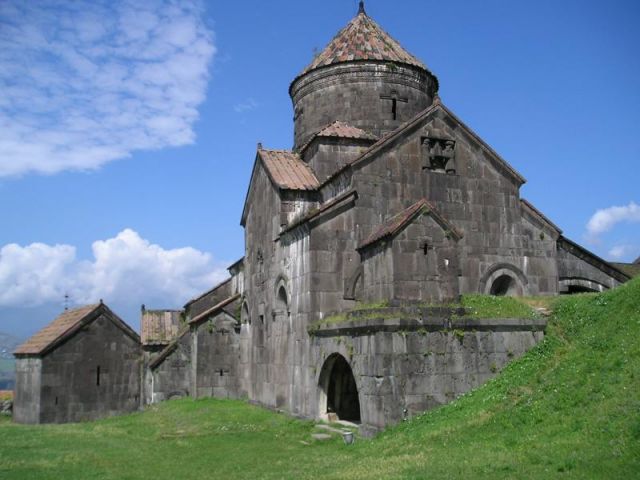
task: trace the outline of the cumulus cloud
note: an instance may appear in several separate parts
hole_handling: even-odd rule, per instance
[[[94,169],[107,162],[127,157],[134,151],[186,145],[194,142],[193,124],[199,118],[197,109],[204,100],[208,78],[208,68],[215,52],[212,33],[203,20],[203,6],[199,0],[92,1],[68,2],[61,0],[46,0],[35,2],[9,0],[0,3],[0,176],[16,175],[28,172],[53,173],[63,170]]]
[[[75,247],[68,245],[50,245],[35,243],[25,246],[14,244],[6,245],[0,249],[0,307],[36,306],[52,302],[59,303],[65,294],[69,294],[74,304],[93,303],[102,298],[106,301],[122,304],[137,305],[146,302],[170,306],[180,306],[192,296],[209,288],[227,276],[224,266],[215,262],[210,254],[189,247],[174,249],[165,249],[144,239],[136,231],[125,229],[113,238],[94,242],[92,246],[93,259],[89,261],[77,259]]]
[[[610,257],[616,260],[622,259],[624,257],[630,257],[633,255],[637,255],[639,248],[633,245],[628,245],[617,245],[611,248],[608,253]]]
[[[627,222],[631,223],[640,222],[640,206],[633,201],[625,206],[614,206],[597,210],[587,223],[587,233],[592,238],[597,238],[597,236],[611,230],[617,223]]]

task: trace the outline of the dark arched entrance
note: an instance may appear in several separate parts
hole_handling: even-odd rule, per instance
[[[510,296],[516,294],[516,283],[515,278],[507,274],[503,274],[496,278],[491,285],[490,290],[490,295],[499,296]]]
[[[320,415],[329,419],[335,415],[338,419],[354,422],[360,422],[360,407],[357,386],[351,368],[345,358],[341,355],[337,354],[333,354],[326,360],[320,375],[320,390],[321,394],[320,403]]]

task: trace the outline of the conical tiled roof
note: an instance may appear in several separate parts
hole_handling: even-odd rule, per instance
[[[302,71],[302,75],[314,69],[343,62],[368,60],[401,63],[421,68],[426,70],[426,66],[419,60],[410,54],[365,13],[362,7],[358,14],[350,21],[348,25],[339,32],[322,52]]]

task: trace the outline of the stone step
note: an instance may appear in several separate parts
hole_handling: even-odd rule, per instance
[[[333,436],[329,434],[321,433],[312,433],[311,437],[315,440],[320,441],[325,441],[330,439],[334,437]]]
[[[341,429],[335,428],[330,425],[326,424],[318,424],[314,427],[317,429],[321,429],[330,432],[335,433],[339,435],[343,435],[346,431]]]
[[[336,420],[334,423],[350,429],[354,429],[358,430],[359,429],[359,425],[355,423],[349,421],[343,420]]]

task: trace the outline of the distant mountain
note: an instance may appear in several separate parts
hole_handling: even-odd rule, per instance
[[[12,353],[22,342],[21,340],[11,335],[0,332],[0,390],[10,390],[14,388],[15,382],[15,365]]]
[[[13,359],[12,353],[23,341],[11,335],[4,333],[0,332],[0,359]]]

